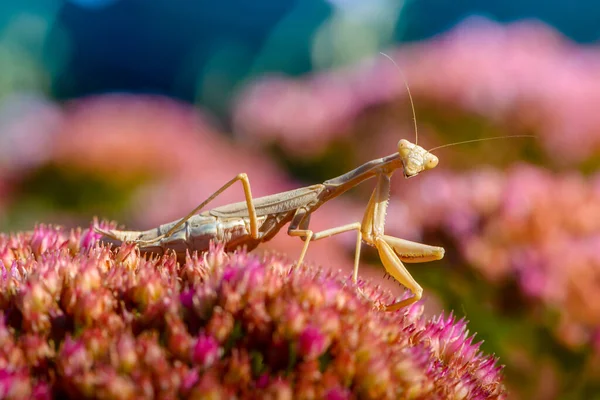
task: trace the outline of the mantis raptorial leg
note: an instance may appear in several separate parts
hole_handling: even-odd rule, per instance
[[[389,197],[390,181],[391,173],[387,174],[382,173],[378,177],[378,181],[366,209],[362,223],[357,222],[317,232],[307,229],[297,229],[294,219],[288,231],[289,235],[303,237],[305,241],[298,263],[302,262],[310,242],[353,230],[357,230],[357,240],[355,252],[354,268],[352,278],[355,284],[357,280],[361,245],[363,240],[377,249],[381,260],[387,272],[400,283],[412,292],[414,296],[397,303],[386,306],[386,310],[393,311],[409,305],[421,299],[423,289],[410,274],[403,264],[401,260],[414,263],[438,260],[444,257],[444,248],[432,246],[384,235],[385,218]],[[306,215],[302,212],[297,214],[295,219],[302,222]]]

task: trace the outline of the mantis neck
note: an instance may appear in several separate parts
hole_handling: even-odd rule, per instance
[[[360,166],[353,170],[335,178],[328,180],[323,183],[327,189],[327,193],[325,201],[329,200],[338,196],[366,180],[376,176],[381,173],[390,173],[396,169],[402,168],[402,162],[398,153],[394,153],[394,154],[378,159],[370,161]]]

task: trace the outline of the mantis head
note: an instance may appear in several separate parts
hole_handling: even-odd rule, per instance
[[[403,164],[403,173],[406,178],[412,177],[417,175],[422,171],[435,168],[438,165],[439,159],[434,155],[420,146],[416,145],[405,139],[401,139],[398,143],[398,152]]]

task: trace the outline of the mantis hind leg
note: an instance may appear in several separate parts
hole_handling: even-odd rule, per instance
[[[165,233],[148,240],[137,240],[136,243],[142,245],[152,244],[157,242],[164,238],[171,236],[175,232],[188,220],[217,197],[228,188],[238,181],[242,182],[246,202],[249,213],[251,236],[256,239],[258,236],[258,222],[250,185],[248,177],[246,173],[241,173],[223,185],[204,201],[184,217],[170,229]],[[114,237],[114,233],[99,230],[99,228],[94,228],[99,232],[104,234],[109,237]]]
[[[103,235],[104,236],[114,240],[119,240],[119,239],[112,231],[108,231],[100,228],[96,226],[94,226],[94,231]]]

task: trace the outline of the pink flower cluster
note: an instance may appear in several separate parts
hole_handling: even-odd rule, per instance
[[[417,235],[421,232],[436,230],[451,238],[467,262],[478,270],[490,281],[498,284],[515,278],[523,293],[530,298],[540,300],[560,315],[560,322],[555,328],[558,335],[567,345],[576,347],[586,344],[594,344],[600,352],[596,339],[600,333],[600,306],[593,299],[600,290],[600,254],[600,175],[584,177],[578,173],[554,174],[544,169],[521,164],[504,173],[491,169],[484,169],[466,174],[433,171],[409,183],[411,188],[394,197],[390,206],[393,210],[405,208],[411,211],[402,222],[391,218],[387,225],[388,232],[398,235]]]
[[[505,397],[500,370],[494,358],[482,354],[468,331],[464,320],[457,321],[452,315],[428,319],[422,316],[423,306],[416,305],[397,313],[383,313],[373,306],[389,300],[389,295],[361,282],[368,301],[339,275],[312,268],[295,268],[278,257],[261,258],[243,253],[227,254],[217,247],[200,257],[190,255],[182,266],[171,255],[149,259],[141,257],[134,246],[126,244],[114,252],[97,244],[98,235],[89,230],[66,231],[40,225],[32,232],[0,237],[2,277],[0,281],[0,397],[15,399],[83,398],[92,396],[105,399],[226,397],[291,399],[412,398],[484,399]]]

